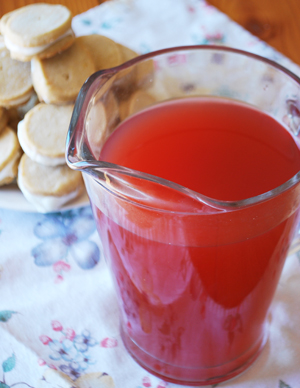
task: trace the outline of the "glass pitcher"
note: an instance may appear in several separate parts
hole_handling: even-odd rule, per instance
[[[120,309],[120,324],[122,339],[129,353],[145,369],[167,381],[187,385],[202,385],[215,384],[233,377],[245,370],[260,354],[268,338],[268,317],[270,306],[298,221],[300,195],[299,172],[278,187],[250,198],[232,201],[213,198],[157,176],[102,160],[100,154],[106,141],[121,123],[141,111],[166,101],[197,97],[230,99],[256,107],[275,119],[288,131],[298,146],[300,125],[300,80],[292,73],[271,61],[252,54],[229,48],[213,46],[187,46],[167,49],[137,57],[117,67],[94,73],[83,86],[76,101],[67,139],[67,163],[71,168],[82,172],[106,259],[114,281]]]

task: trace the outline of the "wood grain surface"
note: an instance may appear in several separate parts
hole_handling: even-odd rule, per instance
[[[40,1],[34,0],[0,0],[0,17],[9,12],[15,9],[22,7],[26,5],[40,2],[52,4],[61,4],[67,6],[72,12],[73,16],[81,13],[104,2],[106,0],[38,0]]]
[[[300,65],[300,0],[207,0],[207,2],[216,7],[253,34],[257,36]],[[65,5],[72,10],[73,16],[81,13],[104,2],[106,0],[40,0],[44,2],[54,4],[59,3]],[[37,0],[0,0],[0,17],[4,14],[14,9],[37,2]]]
[[[213,5],[253,34],[263,40],[288,57],[296,63],[300,65],[300,0],[207,0],[207,2]]]

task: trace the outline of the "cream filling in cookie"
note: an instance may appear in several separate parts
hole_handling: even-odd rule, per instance
[[[21,97],[13,99],[9,101],[7,101],[6,105],[3,103],[4,106],[10,106],[8,107],[18,106],[23,104],[27,102],[31,97],[33,93],[33,89],[26,93],[26,94]]]
[[[59,197],[58,196],[44,195],[34,194],[27,190],[24,185],[22,176],[20,173],[18,176],[18,185],[24,196],[38,211],[43,213],[55,211],[59,209],[65,204],[76,198],[80,193],[82,188],[80,187],[73,191],[69,193]]]
[[[4,180],[6,178],[15,178],[15,164],[18,158],[20,157],[21,151],[18,151],[14,156],[0,171],[0,181]]]
[[[18,123],[18,136],[19,142],[23,150],[28,157],[34,161],[41,164],[48,166],[56,166],[61,165],[66,163],[65,156],[59,157],[49,157],[41,154],[36,150],[29,146],[26,138],[24,134],[24,120],[23,120]]]
[[[17,54],[21,54],[27,56],[35,55],[41,52],[42,52],[50,47],[54,44],[66,37],[70,35],[73,35],[73,32],[71,28],[70,29],[65,32],[65,33],[55,40],[48,44],[43,45],[39,46],[29,47],[18,46],[18,45],[12,42],[6,37],[4,37],[4,41],[5,45],[9,51],[10,51]]]

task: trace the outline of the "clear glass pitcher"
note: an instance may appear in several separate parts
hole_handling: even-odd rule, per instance
[[[273,117],[289,131],[298,145],[300,126],[300,80],[292,73],[271,61],[252,54],[224,47],[210,46],[190,46],[166,49],[138,57],[118,67],[94,73],[83,85],[75,105],[67,140],[67,163],[73,169],[82,171],[106,259],[111,270],[119,302],[122,339],[127,349],[134,359],[147,370],[167,381],[188,385],[201,385],[214,384],[233,377],[243,371],[257,358],[267,341],[269,309],[298,221],[300,195],[299,172],[286,182],[272,190],[253,197],[235,201],[221,201],[159,177],[104,161],[99,159],[103,145],[119,124],[132,115],[148,107],[168,100],[199,96],[208,97],[223,97],[251,105]]]

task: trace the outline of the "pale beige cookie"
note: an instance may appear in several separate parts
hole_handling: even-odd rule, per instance
[[[5,108],[1,107],[0,108],[0,134],[1,132],[6,126],[8,122],[9,117],[8,114],[7,110]]]
[[[37,388],[76,388],[72,379],[67,375],[57,370],[55,370],[51,368],[49,368],[44,372],[43,377],[42,379],[38,380],[37,384]]]
[[[9,49],[12,58],[24,61],[30,61],[33,57],[46,58],[53,56],[71,46],[75,38],[71,27],[72,15],[69,9],[63,5],[55,4],[36,3],[31,5],[20,8],[3,16],[1,20],[1,31],[4,37],[5,46]]]
[[[133,50],[132,50],[126,46],[125,46],[121,44],[117,43],[117,45],[119,49],[121,55],[122,63],[126,62],[138,56],[138,53]]]
[[[8,184],[12,182],[17,176],[18,164],[22,153],[21,148],[18,141],[16,133],[9,127],[7,127],[1,131],[0,136],[0,185]]]
[[[19,165],[17,182],[20,189],[27,200],[40,212],[49,212],[58,210],[65,204],[77,197],[83,192],[84,186],[82,176],[80,172],[71,170],[67,165],[64,165],[55,167],[47,166],[34,162],[25,154],[23,154]]]
[[[129,99],[120,102],[119,109],[119,113],[121,121],[122,121],[129,116],[140,111],[141,110],[151,105],[156,101],[154,97],[145,91],[141,89],[140,89],[138,90],[137,90],[131,95]]]
[[[18,123],[18,136],[20,144],[23,150],[33,161],[50,166],[55,166],[65,164],[65,147],[67,134],[73,110],[73,105],[58,106],[50,104],[40,103],[26,113],[24,119]]]
[[[17,12],[21,12],[25,8],[29,8],[35,5],[36,4],[30,4],[20,8],[16,9],[3,15],[0,20],[0,32],[3,36],[5,33],[5,28],[7,23],[9,19],[12,15],[12,14],[16,14]]]
[[[84,82],[96,69],[92,56],[89,51],[77,38],[74,43],[70,48],[59,54],[49,59],[42,59],[34,58],[31,62],[32,81],[33,81],[34,88],[40,100],[47,103],[60,104],[74,102]]]
[[[110,90],[102,98],[97,101],[94,101],[87,115],[86,120],[86,129],[87,137],[89,144],[91,150],[95,158],[99,157],[101,149],[106,139],[111,132],[112,129],[114,129],[119,119],[119,109],[118,104],[114,95]]]
[[[26,103],[30,99],[33,92],[33,89],[31,77],[30,64],[14,60],[10,56],[9,51],[5,48],[0,49],[0,106],[8,107],[15,106],[19,106]]]
[[[114,382],[112,378],[112,377],[107,374],[99,372],[95,372],[97,373],[91,373],[85,374],[78,378],[75,382],[75,384],[76,388],[114,388],[115,386]]]
[[[105,36],[97,34],[93,34],[91,35],[81,36],[77,38],[90,52],[93,58],[97,71],[99,70],[108,69],[120,65],[122,61],[121,53],[117,44],[117,43],[110,39]]]

